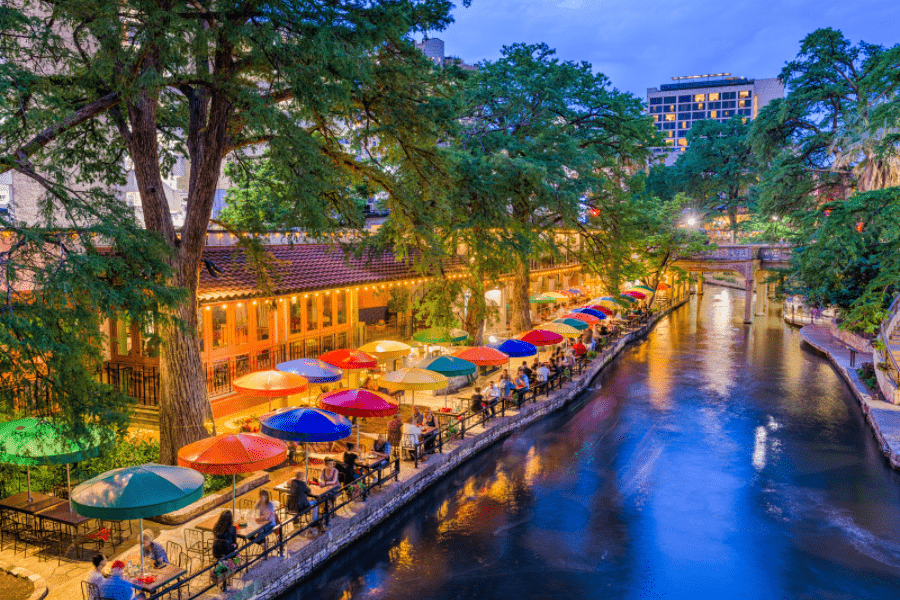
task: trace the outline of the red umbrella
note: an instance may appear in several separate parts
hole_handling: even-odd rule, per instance
[[[627,291],[620,295],[629,296],[630,296],[637,299],[646,299],[646,294],[642,293],[642,292],[631,290],[633,291]]]
[[[398,405],[391,403],[389,397],[381,393],[359,388],[361,389],[347,389],[337,390],[323,394],[319,398],[319,404],[320,408],[331,411],[340,415],[351,417],[383,417],[396,414],[398,410]],[[357,426],[357,449],[359,445],[359,426]]]
[[[659,283],[657,286],[657,291],[665,291],[670,289],[669,285],[665,283]]]
[[[236,393],[252,396],[270,398],[269,407],[271,410],[271,397],[283,397],[304,392],[309,388],[307,379],[293,373],[275,370],[254,372],[240,377],[232,381],[232,387]]]
[[[596,323],[600,321],[598,317],[591,315],[583,313],[569,313],[560,318],[565,318],[578,319],[587,323],[590,325]]]
[[[251,433],[240,433],[238,434],[225,434],[203,439],[183,447],[178,451],[178,462],[180,466],[190,468],[205,474],[233,476],[233,512],[235,507],[235,477],[237,473],[253,472],[277,466],[285,460],[287,448],[283,442],[261,434]]]
[[[587,350],[586,346],[580,342],[572,345],[572,350],[575,355],[580,356],[586,354]]]
[[[605,306],[597,305],[588,305],[584,308],[588,308],[602,312],[608,316],[614,316],[615,312],[611,309]]]
[[[318,357],[320,360],[343,370],[351,370],[374,369],[378,367],[378,361],[376,357],[363,351],[346,349],[340,349],[324,353]]]
[[[502,352],[493,348],[481,346],[462,349],[454,353],[453,356],[463,359],[479,366],[498,366],[507,364],[509,360],[509,356]]]
[[[554,332],[538,329],[534,329],[523,334],[517,338],[538,347],[557,344],[563,341],[563,337],[562,336]]]

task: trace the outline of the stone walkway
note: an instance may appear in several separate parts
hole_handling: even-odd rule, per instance
[[[855,367],[850,367],[851,349],[831,335],[828,327],[819,325],[809,325],[799,330],[803,340],[827,356],[847,383],[860,403],[863,411],[883,452],[894,468],[900,469],[900,406],[885,402],[877,392],[873,393],[860,379],[856,370],[867,358],[864,354],[857,352],[856,356]]]

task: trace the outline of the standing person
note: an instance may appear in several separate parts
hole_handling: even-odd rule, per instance
[[[400,418],[400,413],[397,412],[387,426],[387,440],[391,448],[399,448],[402,435],[403,424]]]
[[[112,600],[132,600],[136,598],[144,599],[144,595],[135,595],[135,589],[129,581],[125,580],[123,576],[125,565],[121,560],[117,560],[112,563],[110,575],[102,584],[99,590],[101,598]]]
[[[233,513],[229,510],[223,510],[213,528],[214,539],[211,550],[213,556],[217,561],[225,558],[234,553],[237,548],[237,532],[236,527],[233,522]]]
[[[160,544],[154,541],[154,533],[149,529],[145,529],[142,533],[142,553],[144,557],[152,559],[156,568],[160,568],[163,564],[168,564],[169,562],[166,552]]]
[[[263,526],[261,530],[255,535],[252,541],[262,546],[263,555],[267,553],[268,547],[267,535],[274,530],[278,523],[274,505],[271,501],[267,490],[260,490],[259,497],[255,507],[256,513],[254,519],[257,524]]]
[[[319,533],[325,532],[325,526],[319,519],[319,515],[318,504],[311,504],[309,497],[312,492],[306,481],[305,473],[301,470],[296,470],[294,478],[290,481],[289,494],[287,502],[287,510],[292,513],[298,514],[311,509],[311,523],[316,523]]]
[[[92,558],[93,567],[85,578],[85,581],[93,584],[99,588],[105,580],[105,578],[102,572],[107,563],[106,557],[101,553],[97,553]]]

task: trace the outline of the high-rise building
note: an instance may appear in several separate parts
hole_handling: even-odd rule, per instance
[[[476,70],[475,66],[465,63],[461,58],[452,56],[446,56],[444,42],[439,38],[424,38],[422,42],[416,42],[416,48],[418,49],[435,63],[439,66],[444,66],[455,65],[466,70]]]
[[[656,149],[656,154],[668,164],[672,164],[680,151],[688,146],[686,135],[694,122],[707,119],[725,121],[737,115],[747,120],[755,118],[761,109],[774,99],[784,97],[784,85],[776,78],[754,79],[733,76],[729,73],[672,77],[673,83],[662,85],[658,88],[647,88],[647,106],[657,128],[666,138],[666,147]]]

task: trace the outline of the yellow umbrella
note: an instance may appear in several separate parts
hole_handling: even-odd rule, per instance
[[[548,322],[540,324],[539,329],[553,332],[567,338],[576,338],[580,336],[580,331],[573,327],[562,323]]]
[[[424,369],[416,368],[403,368],[388,374],[383,378],[379,382],[382,386],[391,391],[403,390],[408,390],[412,392],[412,407],[415,408],[415,390],[437,390],[447,388],[450,379],[438,373]]]
[[[360,347],[359,350],[366,352],[375,356],[380,360],[388,360],[407,356],[411,351],[411,346],[401,342],[389,340],[381,340],[368,343]]]

